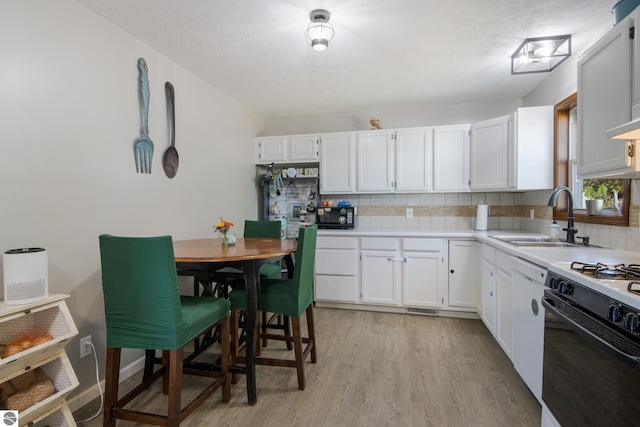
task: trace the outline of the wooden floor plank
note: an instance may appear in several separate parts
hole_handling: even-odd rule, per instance
[[[232,388],[232,398],[228,404],[223,404],[218,391],[184,422],[183,426],[332,426],[473,426],[510,427],[515,425],[536,427],[540,425],[540,406],[518,375],[507,357],[479,320],[459,319],[402,314],[316,308],[315,315],[318,350],[318,364],[305,363],[306,390],[298,391],[295,369],[264,366],[257,366],[258,403],[254,406],[247,405],[244,378]],[[164,403],[160,388],[154,385],[136,404],[148,409],[161,408]],[[283,343],[271,341],[265,351],[269,357],[293,357]],[[187,376],[184,380],[183,400],[200,391],[201,379]],[[98,399],[75,413],[76,419],[82,419],[97,411]],[[123,391],[131,388],[141,375],[137,374],[122,384]],[[90,427],[101,426],[102,416],[83,425]]]

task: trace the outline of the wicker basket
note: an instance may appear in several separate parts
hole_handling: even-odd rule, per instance
[[[69,359],[64,351],[62,351],[38,362],[8,376],[0,379],[0,384],[22,375],[25,372],[40,367],[53,383],[54,387],[54,394],[23,411],[19,412],[20,425],[26,424],[32,420],[42,415],[54,407],[58,406],[64,402],[64,398],[74,389],[78,386],[78,380],[71,366]]]
[[[0,306],[0,343],[6,345],[21,335],[33,333],[37,335],[44,334],[51,336],[50,340],[22,351],[0,359],[0,379],[14,372],[20,370],[62,350],[69,340],[78,333],[74,323],[64,301],[60,300],[38,306],[37,304],[18,306]]]
[[[62,404],[52,408],[39,416],[24,424],[22,424],[22,419],[20,419],[20,425],[26,425],[30,427],[47,427],[45,426],[54,427],[75,427],[76,423],[65,401]]]

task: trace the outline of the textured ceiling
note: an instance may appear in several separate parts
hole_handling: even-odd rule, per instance
[[[549,74],[510,75],[510,56],[525,38],[566,34],[572,34],[573,52],[579,52],[614,24],[610,11],[615,0],[313,0],[77,0],[255,112],[265,118],[351,111],[374,107],[381,108],[421,106],[523,98]],[[330,11],[336,35],[326,52],[315,52],[306,43],[304,32],[309,21],[308,13],[315,8],[324,8]]]

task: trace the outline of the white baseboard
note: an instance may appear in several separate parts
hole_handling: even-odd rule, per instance
[[[67,398],[67,403],[71,411],[74,412],[81,408],[100,396],[100,391],[97,384],[92,385],[92,386],[80,393]],[[121,369],[119,381],[121,383],[144,368],[145,357],[143,356]],[[104,392],[105,379],[100,381],[100,389]]]

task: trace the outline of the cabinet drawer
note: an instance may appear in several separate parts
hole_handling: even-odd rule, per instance
[[[315,268],[316,274],[324,274],[340,276],[353,276],[357,275],[358,267],[358,257],[356,251],[340,250],[317,249],[316,252]]]
[[[483,259],[494,265],[496,264],[496,249],[493,247],[483,243],[482,248],[482,255]]]
[[[8,310],[14,311],[10,314],[0,317],[0,343],[9,344],[13,341],[19,339],[29,342],[37,343],[41,337],[50,337],[51,339],[0,359],[0,379],[35,362],[62,350],[70,338],[74,337],[78,332],[64,301],[59,301],[31,308],[27,307],[19,311],[12,308],[3,307]]]
[[[361,250],[386,250],[397,251],[399,244],[399,240],[395,238],[375,237],[362,237],[361,240]]]
[[[316,248],[319,249],[323,248],[334,249],[357,249],[357,237],[346,237],[324,236],[317,236]]]
[[[347,302],[353,303],[357,302],[358,296],[358,288],[357,277],[353,276],[316,275],[315,290],[316,300]]]
[[[442,239],[426,238],[403,238],[402,240],[403,250],[411,251],[413,250],[417,251],[440,252],[442,251]]]
[[[513,261],[511,256],[503,252],[497,251],[496,254],[497,266],[499,270],[503,271],[507,275],[511,276],[513,267]]]
[[[78,386],[78,381],[72,368],[68,358],[64,351],[60,351],[59,353],[26,367],[19,371],[15,372],[8,376],[0,379],[0,383],[4,383],[11,380],[14,381],[20,376],[39,367],[52,382],[54,390],[52,395],[36,403],[24,410],[20,411],[20,424],[22,425],[46,413],[51,409],[61,404],[65,397],[69,393]]]

